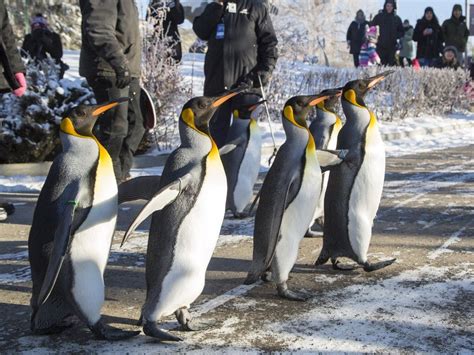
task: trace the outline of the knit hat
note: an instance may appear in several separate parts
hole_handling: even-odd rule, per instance
[[[393,5],[395,11],[397,9],[397,5],[396,0],[385,0],[384,6],[383,9],[385,10],[386,5],[389,3]]]
[[[434,15],[434,11],[432,7],[426,7],[424,13],[425,14],[428,12],[432,12]]]
[[[453,12],[457,10],[461,11],[462,13],[462,6],[459,4],[455,4],[453,7],[452,13]]]

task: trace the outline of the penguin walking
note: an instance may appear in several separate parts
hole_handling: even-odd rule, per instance
[[[98,338],[113,340],[126,338],[139,334],[139,332],[125,331],[105,325],[101,318],[100,311],[104,301],[104,283],[103,276],[115,228],[117,213],[117,186],[110,156],[105,149],[92,134],[92,129],[99,115],[109,109],[129,99],[125,98],[100,106],[87,106],[81,105],[74,108],[62,119],[60,126],[60,136],[64,151],[54,160],[38,199],[29,236],[28,246],[33,285],[31,301],[32,310],[31,329],[35,334],[48,334],[60,332],[69,326],[66,318],[72,315],[78,315]]]
[[[278,294],[285,299],[304,301],[308,296],[296,292],[290,291],[287,286],[288,275],[296,261],[299,244],[305,234],[313,216],[321,189],[321,169],[314,140],[307,127],[306,118],[311,108],[335,93],[330,92],[323,95],[293,97],[286,102],[283,112],[283,124],[287,138],[285,142],[280,148],[262,186],[259,205],[256,213],[254,235],[253,260],[245,284],[255,283],[260,278],[269,279],[267,272],[271,269],[272,279],[276,282]],[[337,154],[321,151],[322,155],[330,156],[324,164],[329,165],[343,161]]]
[[[261,96],[250,93],[244,93],[239,95],[232,100],[233,116],[233,122],[229,130],[228,138],[226,143],[220,150],[221,159],[226,173],[228,188],[226,206],[226,210],[231,210],[235,218],[245,218],[244,210],[252,198],[254,185],[257,180],[260,167],[262,138],[258,125],[259,105],[264,102],[260,100]]]
[[[326,100],[321,102],[316,105],[316,118],[311,122],[309,129],[315,141],[316,146],[320,149],[331,150],[335,150],[337,146],[337,137],[342,126],[342,122],[336,111],[336,105],[342,93],[341,89],[334,89],[337,93]],[[314,223],[318,224],[322,228],[324,224],[324,199],[330,172],[325,170],[322,174],[322,178],[321,191],[313,219],[306,235],[306,237],[316,237],[316,235],[311,228]],[[325,91],[322,92],[324,95]]]
[[[338,138],[337,149],[349,149],[350,160],[336,167],[331,171],[326,192],[324,213],[325,217],[323,241],[323,247],[315,265],[325,264],[330,258],[335,269],[347,269],[349,267],[339,264],[338,257],[347,257],[362,265],[365,271],[373,271],[392,264],[396,259],[371,264],[367,260],[367,254],[372,234],[373,221],[380,203],[384,181],[385,167],[385,150],[375,115],[367,108],[363,100],[366,93],[392,72],[385,72],[368,79],[352,81],[344,85],[342,97],[342,105],[346,118],[346,122],[340,132]]]
[[[166,341],[179,341],[183,339],[159,328],[159,323],[164,317],[174,314],[184,330],[197,330],[202,326],[191,320],[188,309],[204,289],[206,270],[215,248],[224,217],[227,188],[225,172],[219,155],[219,151],[209,132],[208,122],[219,105],[238,94],[235,90],[219,97],[201,97],[193,98],[185,104],[180,116],[179,125],[181,144],[168,158],[160,180],[160,189],[142,209],[125,234],[122,244],[126,241],[132,231],[149,215],[153,213],[149,234],[146,263],[146,275],[147,291],[145,304],[142,309],[141,322],[146,335]]]

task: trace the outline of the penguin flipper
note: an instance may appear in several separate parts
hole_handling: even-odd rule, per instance
[[[349,150],[342,149],[344,150],[316,150],[316,153],[319,164],[323,172],[329,170],[333,166],[335,166],[343,162]]]
[[[68,200],[65,206],[58,226],[55,232],[53,248],[46,272],[38,298],[38,305],[40,306],[46,302],[52,291],[57,280],[69,246],[72,226],[77,205],[77,201],[73,200]],[[74,193],[74,198],[78,194]],[[73,186],[71,189],[76,190]]]
[[[132,232],[149,216],[154,212],[162,209],[175,200],[191,180],[191,174],[188,173],[182,177],[165,186],[156,193],[142,209],[127,230],[124,236],[122,241],[121,246],[122,247],[129,237]]]
[[[159,184],[162,176],[156,175],[151,176],[140,176],[129,180],[122,183],[118,186],[118,203],[119,205],[123,203],[138,200],[145,200],[149,201],[153,197],[155,193],[159,188]]]
[[[239,136],[239,137],[227,143],[219,149],[219,152],[220,156],[230,153],[232,151],[245,141],[245,137],[243,136]]]

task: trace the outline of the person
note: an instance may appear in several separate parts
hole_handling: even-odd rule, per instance
[[[98,104],[106,102],[123,97],[129,97],[129,102],[121,104],[103,114],[98,120],[97,137],[107,150],[113,161],[115,175],[118,183],[122,182],[128,179],[133,160],[133,156],[144,134],[145,130],[140,109],[140,89],[139,80],[141,72],[141,41],[139,27],[138,10],[134,1],[126,0],[80,0],[80,7],[82,15],[82,44],[80,56],[79,71],[80,75],[84,76],[94,92]]]
[[[20,97],[24,94],[27,88],[27,84],[25,76],[25,68],[22,62],[15,38],[5,6],[4,0],[0,0],[0,96],[11,91],[15,96]],[[6,220],[7,216],[13,213],[15,208],[13,204],[5,202],[0,202],[0,221]]]
[[[424,16],[418,20],[414,30],[413,40],[417,43],[417,57],[421,67],[432,66],[433,62],[439,57],[442,50],[442,45],[443,41],[442,36],[441,27],[432,7],[427,7],[424,12]]]
[[[170,39],[171,49],[171,56],[178,64],[182,58],[182,51],[181,40],[178,28],[178,25],[183,23],[185,18],[184,13],[184,9],[179,0],[164,1],[162,0],[154,0],[149,4],[148,14],[157,20],[158,22],[155,29],[160,38],[168,37]]]
[[[351,23],[348,29],[346,36],[346,40],[348,45],[350,49],[350,54],[353,54],[354,67],[359,67],[359,56],[361,47],[363,43],[366,30],[366,25],[369,25],[364,13],[362,10],[358,10],[356,14],[355,20]]]
[[[400,17],[396,13],[396,4],[395,0],[386,0],[382,11],[374,17],[370,25],[371,26],[379,26],[380,30],[380,37],[377,46],[377,52],[380,57],[382,65],[395,66],[395,56],[397,48],[397,41],[404,36],[404,31]]]
[[[458,60],[458,55],[457,48],[453,46],[448,46],[444,48],[442,57],[436,59],[433,63],[433,67],[441,69],[448,68],[456,70],[460,67],[460,64]]]
[[[37,62],[42,61],[46,58],[48,53],[60,67],[60,79],[64,76],[65,71],[70,67],[62,61],[63,51],[61,39],[59,35],[51,30],[50,30],[47,19],[40,12],[31,18],[31,33],[26,35],[23,42],[21,54],[25,57],[29,56]]]
[[[204,96],[214,96],[237,85],[252,85],[255,89],[260,87],[259,77],[263,86],[267,85],[277,61],[277,40],[269,14],[267,5],[259,0],[246,0],[230,1],[218,0],[207,5],[202,14],[194,19],[193,30],[199,38],[208,42],[208,50],[206,54],[204,68],[205,77],[204,90]],[[225,142],[231,119],[231,107],[229,102],[220,107],[210,122],[210,131],[218,147],[222,146]]]
[[[459,3],[453,6],[452,14],[451,18],[444,21],[442,27],[443,38],[446,46],[453,46],[457,49],[458,53],[458,59],[459,63],[463,63],[462,58],[463,54],[466,50],[466,47],[469,35],[469,31],[466,24],[466,20],[465,16],[462,16],[462,7]]]
[[[403,23],[404,31],[404,35],[401,40],[401,47],[399,55],[400,66],[404,67],[406,62],[408,66],[412,66],[412,60],[416,57],[414,41],[413,40],[414,28],[410,24],[407,18]]]

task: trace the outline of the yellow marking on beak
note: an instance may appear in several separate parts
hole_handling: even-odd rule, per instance
[[[239,94],[238,92],[233,92],[221,97],[212,103],[212,107],[218,107],[231,98]]]
[[[118,102],[112,102],[112,103],[104,105],[99,107],[95,110],[92,113],[93,116],[97,116],[118,105],[120,103]]]
[[[310,100],[309,106],[314,106],[321,102],[322,102],[330,97],[331,96],[321,96],[316,98],[311,101]]]

